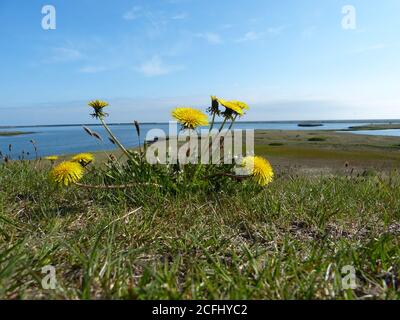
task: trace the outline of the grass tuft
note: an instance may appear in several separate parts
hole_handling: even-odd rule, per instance
[[[308,141],[311,142],[322,142],[327,140],[326,138],[322,137],[311,137],[313,138],[309,138]]]

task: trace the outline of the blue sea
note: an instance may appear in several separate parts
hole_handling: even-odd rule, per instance
[[[113,150],[115,147],[109,140],[105,131],[101,126],[87,125],[92,131],[97,133],[102,137],[102,141],[89,136],[84,130],[82,125],[71,125],[69,126],[41,126],[6,128],[0,128],[0,131],[13,131],[34,132],[34,133],[15,136],[0,136],[0,151],[4,154],[9,154],[14,159],[18,159],[23,153],[25,159],[35,158],[36,154],[31,139],[35,143],[39,157],[51,155],[62,155],[82,152],[104,150]],[[287,122],[239,122],[235,124],[235,129],[248,129],[287,130],[338,130],[347,129],[352,126],[366,125],[373,123],[381,123],[398,122],[397,121],[348,121],[344,122],[336,121],[317,122],[323,124],[323,126],[317,127],[299,127],[297,122],[293,121]],[[119,124],[117,125],[111,125],[111,129],[124,145],[131,147],[138,147],[139,141],[135,128],[133,124]],[[168,135],[168,123],[154,123],[152,124],[141,124],[141,143],[145,139],[152,139],[156,134],[148,134],[151,129],[159,129],[164,130]],[[400,136],[400,130],[380,130],[376,131],[358,131],[352,133],[372,135]]]

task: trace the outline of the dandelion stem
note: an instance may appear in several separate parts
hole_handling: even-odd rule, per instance
[[[223,129],[227,121],[227,117],[225,117],[223,121],[219,130],[220,133]]]
[[[212,142],[210,148],[212,152],[211,153],[211,158],[213,158],[214,154],[213,149],[212,151],[212,146],[216,141],[218,137],[221,138],[223,138],[222,143],[222,147],[224,147],[224,141],[226,134],[225,132],[222,137],[218,135]],[[232,129],[233,125],[236,120],[238,115],[236,114],[231,123],[228,129],[228,131]],[[221,132],[227,121],[227,117],[225,117],[223,122],[220,127],[219,132]]]
[[[211,124],[209,130],[209,132],[211,132],[213,128],[215,120],[216,113],[214,111],[212,118]]]
[[[225,125],[227,121],[227,117],[225,117],[222,123],[220,128],[219,129],[219,134],[223,129],[223,128]],[[213,151],[212,150],[212,147],[216,140],[219,136],[218,134],[217,137],[214,138],[209,146],[209,150]],[[213,153],[211,153],[211,158],[213,155]]]
[[[100,118],[100,120],[102,124],[110,136],[115,142],[118,146],[123,152],[126,156],[130,157],[131,156],[127,150],[119,141],[112,132],[105,122],[103,118]]]
[[[231,123],[228,129],[229,130],[231,130],[235,121],[236,121],[238,114],[236,114]]]
[[[228,129],[229,132],[232,129],[233,125],[235,122],[238,116],[238,114],[236,114],[234,118],[232,120]],[[225,140],[226,133],[223,133],[225,134],[221,137],[223,138],[222,143],[222,148],[224,148],[224,138]],[[220,163],[224,157],[224,154],[223,154],[220,159]]]

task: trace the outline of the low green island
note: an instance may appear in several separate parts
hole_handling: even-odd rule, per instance
[[[31,132],[15,131],[0,131],[0,136],[14,136],[23,135],[32,134],[36,132]]]
[[[374,130],[385,130],[396,129],[400,129],[400,123],[391,123],[389,124],[373,124],[356,126],[352,126],[347,129],[341,130],[344,131],[355,131]]]
[[[300,123],[299,122],[298,127],[320,127],[325,126],[321,123]]]

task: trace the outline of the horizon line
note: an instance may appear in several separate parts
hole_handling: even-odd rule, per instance
[[[394,119],[344,119],[322,120],[269,120],[247,121],[236,121],[236,123],[302,123],[300,124],[309,123],[327,123],[350,122],[388,122],[386,121],[400,122],[399,118]],[[82,124],[51,124],[29,125],[0,125],[0,129],[24,128],[45,127],[65,127],[88,126],[102,126],[98,123],[84,123]],[[110,123],[107,125],[111,126],[134,125],[134,121],[130,122],[118,122]],[[170,121],[161,121],[157,122],[139,122],[139,125],[144,124],[144,125],[153,124],[168,124]],[[222,121],[217,121],[214,123],[222,123]]]

